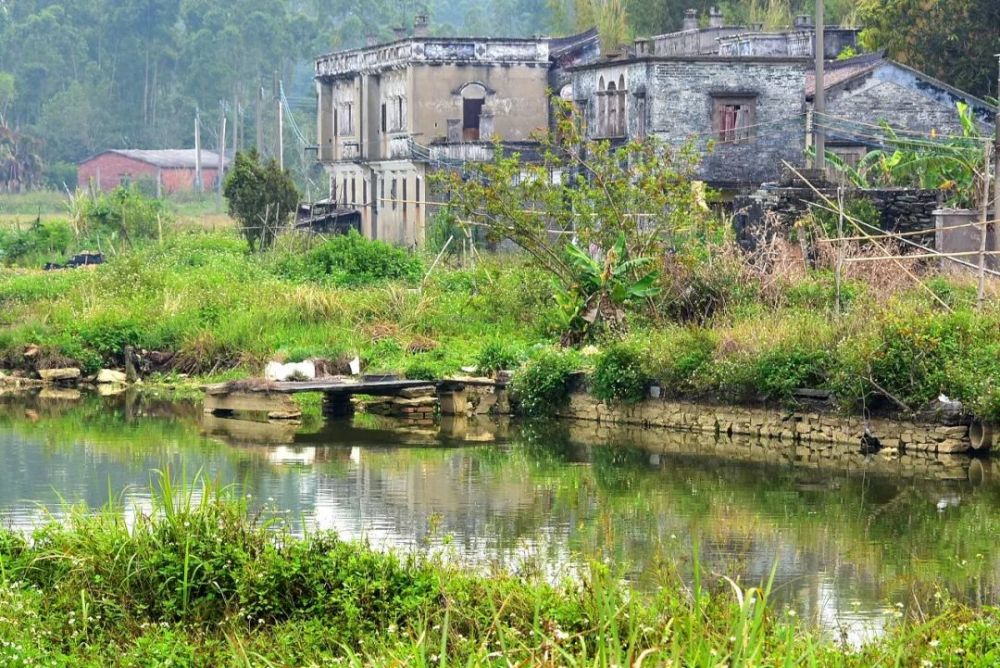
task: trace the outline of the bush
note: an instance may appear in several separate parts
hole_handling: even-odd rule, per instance
[[[417,281],[423,276],[424,266],[420,258],[404,249],[376,240],[370,240],[351,230],[349,234],[335,236],[309,250],[303,255],[289,255],[278,262],[278,273],[293,280],[311,280],[341,286],[359,286],[394,280]]]
[[[40,264],[46,261],[57,261],[64,258],[74,242],[74,234],[69,224],[63,221],[49,221],[43,222],[38,218],[34,223],[24,230],[0,230],[0,262],[7,264]]]
[[[574,360],[567,354],[551,350],[546,350],[524,366],[514,377],[512,389],[513,395],[521,412],[530,416],[539,416],[551,414],[559,407],[565,404],[568,397],[569,379],[575,368]]]
[[[239,223],[241,231],[252,250],[264,250],[271,247],[279,230],[284,228],[298,206],[299,194],[288,171],[282,169],[274,159],[262,162],[255,148],[250,151],[238,153],[224,183],[223,193],[227,200],[229,215]]]
[[[635,349],[618,343],[598,356],[591,378],[591,388],[594,395],[605,402],[630,404],[639,402],[645,397],[648,384],[648,376],[644,368],[643,359]]]
[[[523,357],[520,351],[498,340],[494,340],[487,343],[480,351],[476,359],[477,372],[495,376],[498,371],[516,369],[520,364]]]
[[[404,369],[404,374],[407,379],[422,380],[437,380],[442,378],[445,374],[441,363],[426,356],[416,356],[409,360]]]
[[[104,236],[133,245],[140,241],[156,238],[162,225],[170,222],[170,216],[164,206],[163,201],[145,196],[134,186],[121,186],[109,193],[101,193],[94,197],[79,196],[74,200],[75,214],[77,225],[82,234],[89,236]]]
[[[716,345],[716,336],[713,331],[699,327],[688,327],[663,330],[650,347],[649,354],[651,375],[662,383],[667,390],[676,392],[692,389],[698,376],[711,364]]]

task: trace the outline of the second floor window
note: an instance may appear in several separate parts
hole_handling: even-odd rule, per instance
[[[750,95],[742,97],[713,97],[713,130],[718,140],[727,143],[737,143],[747,141],[753,138],[754,132],[756,109],[756,99]]]

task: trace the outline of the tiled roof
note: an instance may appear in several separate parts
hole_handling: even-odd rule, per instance
[[[882,52],[861,55],[840,61],[833,61],[826,63],[824,70],[824,90],[827,90],[844,82],[872,71],[888,61]],[[815,93],[815,73],[811,70],[806,73],[805,87],[806,97],[811,98]]]

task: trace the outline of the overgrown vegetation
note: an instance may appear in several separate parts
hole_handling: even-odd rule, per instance
[[[655,594],[630,591],[614,569],[595,563],[579,582],[550,583],[500,572],[485,578],[441,563],[380,553],[322,532],[295,539],[279,521],[249,517],[245,501],[207,486],[174,487],[168,475],[161,475],[151,515],[140,514],[131,527],[115,506],[93,515],[80,509],[65,523],[54,523],[36,531],[31,540],[9,530],[0,531],[0,658],[9,664],[110,665],[319,665],[342,662],[352,665],[648,665],[787,664],[866,666],[893,660],[909,665],[964,655],[991,664],[1000,652],[995,635],[997,610],[973,611],[950,605],[925,620],[896,625],[883,639],[861,649],[842,648],[772,607],[769,582],[744,584],[701,571],[695,554],[693,580],[683,581],[674,570],[663,570]]]
[[[591,379],[591,390],[596,397],[606,402],[632,404],[644,399],[649,382],[644,366],[643,360],[634,349],[617,343],[597,357]]]

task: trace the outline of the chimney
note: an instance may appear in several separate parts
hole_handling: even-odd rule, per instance
[[[711,7],[709,10],[709,28],[720,28],[724,26],[724,17],[722,11],[716,7]]]
[[[371,46],[375,46],[378,42],[376,34],[372,31],[368,31],[365,36],[366,40],[366,45],[370,47]]]
[[[797,15],[794,20],[794,27],[801,30],[808,29],[812,27],[812,19],[811,15],[804,14],[802,15]]]
[[[401,26],[397,26],[392,29],[395,41],[402,40],[406,38],[407,34],[406,28]]]
[[[699,25],[698,18],[698,14],[696,9],[686,9],[681,30],[693,30],[697,29]]]
[[[429,27],[428,16],[425,14],[419,14],[415,16],[414,23],[414,37],[428,37],[428,25]]]

